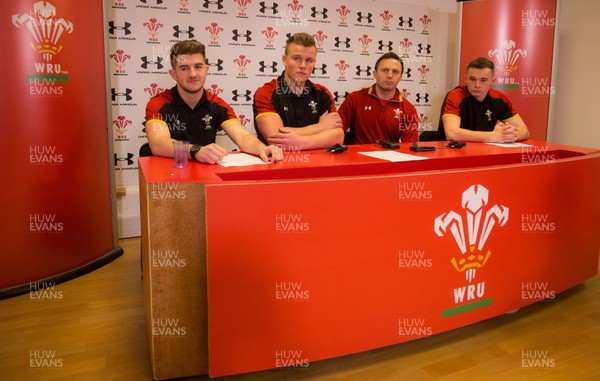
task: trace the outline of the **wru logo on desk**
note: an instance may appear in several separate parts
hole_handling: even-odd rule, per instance
[[[461,205],[464,210],[464,216],[454,211],[450,211],[439,216],[435,219],[434,228],[435,232],[440,238],[450,232],[456,241],[461,254],[452,258],[451,262],[456,271],[465,273],[465,277],[468,284],[453,289],[455,306],[442,312],[443,318],[487,306],[493,303],[493,298],[485,298],[485,281],[474,283],[478,268],[483,269],[491,255],[491,250],[487,249],[485,245],[492,231],[496,225],[503,226],[507,223],[509,216],[509,210],[506,206],[500,205],[489,206],[489,190],[481,185],[473,185],[463,192]],[[468,237],[468,248],[465,232],[466,227]],[[465,227],[464,222],[465,217],[467,222]]]

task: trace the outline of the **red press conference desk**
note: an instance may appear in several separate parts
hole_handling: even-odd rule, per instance
[[[600,154],[598,150],[528,141],[528,147],[504,147],[472,143],[461,149],[443,148],[444,142],[426,143],[439,147],[435,152],[412,153],[405,144],[397,151],[427,158],[419,161],[388,162],[358,153],[382,150],[374,145],[352,146],[343,155],[318,151],[286,153],[283,162],[246,167],[227,167],[190,163],[186,169],[174,169],[172,159],[154,157],[140,158],[143,270],[149,341],[154,376],[159,379],[205,374],[220,376],[280,367],[307,367],[311,362],[405,342],[478,322],[557,295],[596,274],[600,244]]]

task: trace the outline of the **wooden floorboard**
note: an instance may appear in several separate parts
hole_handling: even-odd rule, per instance
[[[512,380],[600,380],[600,277],[596,275],[585,283],[558,295],[553,301],[540,302],[511,314],[505,315],[470,326],[415,341],[335,359],[314,362],[304,369],[275,370],[223,378],[218,380],[361,380]],[[118,242],[124,250],[124,255],[100,269],[36,295],[28,294],[0,301],[0,381],[41,380],[133,380],[137,381],[152,380],[147,343],[139,259],[140,239],[132,238]],[[536,360],[529,366],[523,366],[523,356],[528,354]],[[209,380],[205,377],[190,377],[184,380]]]

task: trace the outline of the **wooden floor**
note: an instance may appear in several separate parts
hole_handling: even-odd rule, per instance
[[[412,342],[335,359],[312,363],[305,369],[276,370],[219,379],[229,380],[503,380],[600,380],[600,277],[596,275],[585,283],[559,295],[555,300],[541,302],[513,313],[460,329]],[[120,380],[135,381],[152,379],[147,344],[139,261],[139,238],[120,240],[124,255],[106,266],[82,277],[56,286],[44,293],[28,294],[0,301],[0,380],[14,381],[23,380]],[[190,378],[185,380],[208,380],[207,376]]]

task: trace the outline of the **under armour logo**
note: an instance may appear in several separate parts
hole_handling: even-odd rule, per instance
[[[283,112],[287,112],[289,110],[287,106],[284,106],[283,110],[285,111]]]
[[[318,71],[322,74],[320,75],[325,75],[327,73],[326,68],[327,68],[327,64],[324,64],[319,67],[315,66],[313,69],[313,73],[316,73],[314,72]]]
[[[365,110],[369,110],[369,112],[372,108],[372,106],[365,106],[364,110],[367,111]]]
[[[393,42],[391,41],[387,41],[389,42],[385,43],[381,40],[379,40],[378,43],[379,44],[378,49],[379,51],[383,51],[385,50],[389,51],[393,51]],[[386,48],[388,49],[385,49]]]
[[[212,5],[216,5],[217,7],[217,9],[221,9],[225,6],[222,5],[223,1],[224,0],[204,0],[204,2],[202,6],[207,9]]]
[[[238,41],[238,39],[243,38],[245,38],[246,42],[252,41],[251,34],[253,33],[249,30],[246,30],[246,33],[239,33],[238,29],[235,29],[231,32],[235,35],[232,38],[233,40]]]
[[[335,37],[334,40],[334,46],[339,48],[341,44],[342,46],[343,44],[346,48],[350,48],[350,43],[351,39],[350,38],[346,38],[346,39],[342,41],[339,37]]]
[[[243,98],[243,100],[248,101],[252,100],[251,99],[251,91],[249,90],[245,90],[243,91],[245,92],[241,93],[236,89],[237,90],[232,90],[232,95],[233,93],[232,100],[235,101],[239,101],[240,98]]]
[[[338,91],[334,91],[332,95],[334,96],[334,102],[338,104],[341,99],[345,99],[349,94],[347,91],[342,94],[344,95],[340,94]]]
[[[124,22],[124,26],[116,25],[115,25],[114,21],[111,21],[107,24],[109,24],[109,32],[110,34],[114,34],[116,29],[117,30],[123,30],[125,35],[128,35],[132,33],[130,29],[128,28],[130,28],[132,24],[128,22]]]
[[[277,62],[273,61],[272,60],[271,65],[266,65],[264,60],[259,62],[260,68],[259,66],[259,71],[264,73],[266,69],[271,69],[272,74],[277,72]]]
[[[317,10],[316,7],[311,7],[311,16],[312,18],[316,18],[317,15],[321,15],[321,19],[326,19],[328,18],[327,11],[328,13],[328,9],[324,8],[321,9],[323,10]]]
[[[412,72],[411,68],[405,68],[404,71],[404,77],[408,79],[412,77],[411,70]]]
[[[213,67],[217,69],[217,71],[221,71],[224,69],[223,66],[223,60],[219,59],[218,58],[216,63],[211,63],[207,58],[207,65],[212,68]]]
[[[156,61],[150,61],[147,56],[142,56],[141,59],[143,63],[141,65],[142,68],[147,69],[149,65],[156,65],[157,69],[162,69],[164,65],[162,64],[163,58],[159,56],[156,56]]]
[[[111,88],[111,98],[113,102],[117,100],[115,99],[118,97],[125,97],[125,100],[128,101],[132,100],[133,98],[131,95],[133,91],[132,89],[126,88],[125,92],[116,92],[116,90],[115,88]]]
[[[429,95],[428,93],[424,93],[422,96],[421,93],[416,93],[416,103],[421,103],[421,99],[422,100],[426,103],[429,103]]]
[[[371,13],[367,13],[364,17],[362,12],[357,12],[357,22],[361,22],[362,24],[362,20],[365,19],[369,22],[367,23],[372,23],[372,15]]]
[[[177,38],[180,38],[182,34],[187,36],[189,39],[194,38],[194,36],[193,32],[195,28],[191,26],[188,26],[188,29],[181,29],[179,25],[174,25],[176,26],[173,26],[174,31],[173,36]]]
[[[400,17],[399,18],[399,23],[398,25],[402,27],[405,27],[405,23],[407,27],[413,27],[413,19],[414,18],[410,17],[406,19],[402,16]]]
[[[116,153],[114,155],[114,166],[117,166],[119,162],[123,161],[126,162],[128,166],[134,164],[134,161],[132,160],[134,156],[132,153],[127,153],[127,156],[125,157],[118,157]]]
[[[361,65],[357,65],[359,66],[356,66],[356,75],[359,76],[364,72],[365,73],[364,76],[371,76],[371,66],[366,66],[366,67],[364,70]]]
[[[424,52],[427,54],[431,54],[431,46],[430,44],[424,45],[420,43],[416,46],[418,46],[418,52],[422,54]]]
[[[266,3],[264,1],[259,3],[260,7],[259,12],[264,13],[262,14],[266,13],[267,10],[271,11],[271,15],[272,13],[273,15],[278,13],[278,3],[272,3],[272,5],[266,5]]]
[[[156,0],[156,4],[158,5],[163,3],[163,0]],[[138,0],[141,2],[145,4],[147,4],[147,0]]]

